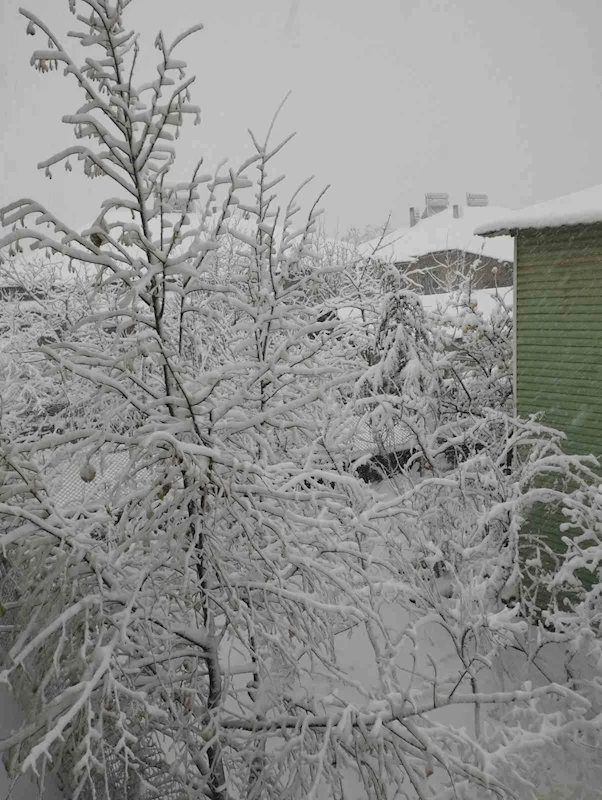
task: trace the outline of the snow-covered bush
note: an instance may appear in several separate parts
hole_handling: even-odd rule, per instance
[[[446,349],[454,352],[453,377],[457,386],[457,413],[479,414],[481,409],[497,409],[512,413],[513,391],[512,365],[513,361],[513,332],[512,309],[505,298],[508,290],[490,290],[491,308],[485,313],[480,307],[471,286],[468,282],[451,295],[447,305],[442,305],[432,312],[435,324],[443,331]]]
[[[505,601],[516,580],[518,531],[522,512],[538,496],[531,479],[547,469],[574,469],[577,484],[565,503],[589,531],[598,510],[579,460],[564,460],[553,434],[532,423],[517,423],[498,409],[452,416],[446,405],[451,356],[410,295],[392,297],[378,336],[385,357],[367,373],[353,321],[323,314],[331,306],[333,268],[311,246],[319,211],[314,203],[301,222],[298,194],[284,206],[272,192],[271,162],[283,145],[253,138],[256,153],[241,166],[204,174],[199,163],[188,181],[172,180],[176,135],[185,118],[199,115],[177,47],[198,25],[169,44],[158,35],[159,66],[154,80],[140,84],[136,75],[137,39],[124,25],[127,1],[69,0],[81,26],[75,37],[92,55],[79,67],[44,21],[24,10],[28,33],[42,32],[50,44],[31,59],[41,72],[61,63],[86,97],[83,106],[67,118],[78,142],[40,165],[49,171],[62,160],[79,161],[88,177],[107,177],[114,187],[93,224],[80,233],[32,200],[17,200],[0,210],[7,234],[0,244],[10,259],[28,243],[86,274],[77,314],[57,310],[47,291],[45,317],[59,333],[23,341],[44,363],[25,379],[33,395],[43,380],[67,399],[69,411],[42,410],[3,387],[11,427],[2,429],[0,500],[3,587],[14,587],[2,619],[7,645],[0,675],[26,704],[27,724],[0,744],[13,771],[58,769],[73,797],[337,798],[342,797],[516,797],[533,754],[570,737],[593,736],[585,692],[565,681],[500,688],[492,661],[505,648],[520,648],[527,625]],[[393,496],[380,495],[345,469],[350,459],[349,418],[356,382],[359,396],[384,423],[395,413],[416,430],[429,469]],[[76,501],[65,495],[59,483],[76,470],[81,490]],[[449,447],[470,443],[456,466],[441,463]],[[513,447],[528,454],[509,473],[506,456]],[[434,628],[444,635],[434,650],[427,642]]]
[[[496,293],[491,298],[493,309],[490,314],[483,314],[472,299],[468,288],[441,297],[435,308],[429,308],[422,296],[400,286],[405,279],[393,267],[385,277],[389,288],[381,302],[380,318],[366,346],[369,366],[356,386],[357,406],[366,416],[372,429],[380,432],[381,439],[400,442],[398,463],[410,470],[417,465],[430,470],[447,469],[474,449],[482,447],[485,443],[474,440],[474,423],[502,412],[512,415],[512,311]]]

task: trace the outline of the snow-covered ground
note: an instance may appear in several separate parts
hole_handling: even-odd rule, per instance
[[[414,663],[410,646],[398,657],[398,666],[406,672],[408,686],[413,674],[432,675],[433,660],[441,671],[448,672],[456,671],[460,674],[462,669],[450,637],[435,620],[416,627],[418,638],[418,660]],[[537,800],[592,800],[600,796],[586,788],[588,779],[585,774],[589,753],[571,755],[564,758],[560,752],[556,757],[546,760],[546,773],[541,773],[541,793]],[[372,689],[378,697],[378,677],[372,645],[363,625],[358,625],[349,632],[337,636],[337,653],[341,667],[362,688],[363,702]],[[546,673],[554,679],[559,677],[566,654],[553,645],[548,648],[538,664],[527,671],[513,653],[504,654],[479,689],[483,690],[516,688],[529,678],[539,685],[546,681],[541,677]],[[0,685],[0,741],[23,724],[24,713],[6,686]],[[33,800],[39,797],[38,789],[32,780],[25,776],[20,777],[10,794],[11,783],[0,760],[0,800]],[[474,732],[474,708],[466,704],[441,709],[431,716],[435,721],[467,731],[471,736]],[[334,693],[349,703],[360,702],[360,692],[313,676],[311,683],[305,687],[317,700],[329,705],[328,697]],[[411,621],[407,612],[402,606],[390,602],[383,611],[387,627],[398,632],[404,629]],[[365,800],[365,789],[351,773],[345,784],[347,800]],[[55,780],[49,779],[40,800],[64,800]],[[385,494],[394,490],[390,484],[380,488]],[[435,790],[437,775],[431,777],[431,786]]]
[[[513,308],[513,287],[500,287],[472,290],[466,300],[472,307],[483,315],[485,319],[489,319],[494,311],[498,308],[500,299],[508,308]],[[428,311],[443,311],[458,305],[459,293],[455,292],[420,296],[424,307]]]
[[[337,653],[342,670],[362,688],[362,692],[312,676],[312,682],[303,688],[319,701],[329,705],[328,697],[336,693],[348,703],[364,702],[371,690],[378,696],[378,678],[372,644],[363,625],[357,625],[352,631],[337,636]],[[451,639],[442,626],[435,621],[416,626],[418,641],[418,658],[415,664],[410,646],[399,655],[397,665],[406,674],[408,686],[413,674],[432,676],[434,661],[442,672],[462,674],[462,668]],[[551,645],[546,651],[544,661],[526,671],[514,655],[508,651],[485,679],[479,690],[513,689],[530,679],[540,685],[545,682],[539,669],[542,665],[546,673],[558,679],[566,655]],[[585,788],[584,765],[590,755],[586,753],[572,757],[552,759],[548,770],[555,769],[554,789],[550,788],[551,774],[542,775],[541,793],[537,800],[593,800],[597,796]],[[114,482],[118,473],[127,467],[127,458],[124,454],[101,463],[97,458],[94,464],[97,474],[93,481],[83,482],[80,476],[81,463],[70,465],[61,477],[57,492],[66,506],[105,491],[105,481]],[[24,717],[22,710],[5,685],[0,687],[0,741],[22,724]],[[474,708],[465,704],[441,709],[430,716],[438,722],[474,733]],[[408,612],[400,605],[391,602],[384,609],[385,622],[390,630],[400,632],[411,623]],[[10,800],[32,800],[39,796],[35,784],[26,777],[21,777],[11,795]],[[346,797],[350,800],[365,800],[365,791],[354,776],[346,782]],[[0,762],[0,800],[9,800],[9,795],[10,782]],[[48,781],[49,785],[42,796],[43,800],[63,800],[55,781]],[[388,497],[397,491],[392,480],[380,485],[378,491]],[[434,790],[437,775],[430,779]]]

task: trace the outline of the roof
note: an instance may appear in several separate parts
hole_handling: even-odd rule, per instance
[[[602,222],[602,184],[505,214],[479,225],[475,230],[476,234],[487,236],[501,236],[521,230],[554,228]]]
[[[400,227],[391,232],[385,234],[381,234],[375,238],[361,244],[358,248],[359,253],[365,258],[372,257],[385,261],[402,262],[410,262],[416,259],[410,254],[405,245],[405,238],[411,229],[408,227]]]
[[[439,253],[447,251],[460,251],[508,262],[512,262],[514,257],[513,240],[508,236],[492,240],[475,234],[475,227],[484,225],[509,213],[509,209],[492,206],[477,207],[469,206],[459,206],[460,216],[454,218],[452,207],[420,220],[416,225],[410,228],[401,228],[389,234],[380,243],[380,236],[362,245],[362,253],[366,256],[373,254],[385,260],[396,262],[412,261],[430,253]]]

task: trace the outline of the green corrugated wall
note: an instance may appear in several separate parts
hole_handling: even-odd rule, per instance
[[[564,430],[568,437],[564,447],[567,453],[602,455],[602,223],[553,229],[520,231],[517,238],[515,315],[516,333],[516,389],[517,409],[520,416],[544,411],[543,423]],[[548,509],[536,509],[527,527],[545,535],[555,551],[564,549],[558,529],[559,517]]]
[[[517,267],[515,304],[517,345],[517,405],[520,416],[544,410],[546,422],[565,431],[568,437],[566,452],[602,454],[602,225],[585,225],[566,228],[519,232],[517,243]]]

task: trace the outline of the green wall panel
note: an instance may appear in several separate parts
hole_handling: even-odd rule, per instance
[[[602,455],[602,225],[595,224],[536,231],[520,231],[517,238],[515,315],[516,341],[517,411],[522,416],[543,412],[542,423],[564,431],[567,436],[564,448],[567,453]],[[559,525],[566,520],[557,509],[537,505],[524,525],[524,533],[543,536],[554,551],[561,552],[565,547]],[[586,571],[580,578],[589,585],[594,577]]]

